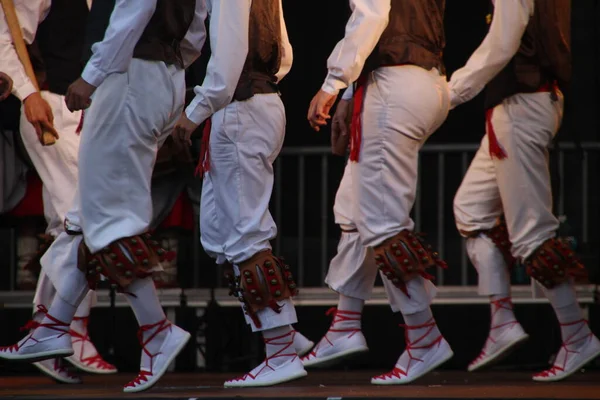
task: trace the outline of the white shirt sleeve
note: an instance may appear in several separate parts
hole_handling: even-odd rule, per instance
[[[2,71],[12,78],[13,82],[13,86],[12,93],[22,101],[36,91],[34,84],[27,75],[23,66],[18,57],[2,7],[0,7],[0,58],[2,65]],[[17,16],[25,43],[30,45],[35,38],[38,26],[45,18],[48,14],[51,2],[50,0],[15,0],[14,3]]]
[[[496,0],[492,22],[488,33],[481,44],[470,57],[465,66],[455,72],[452,76],[449,83],[451,103],[451,108],[470,100],[482,91],[485,86],[507,65],[517,52],[520,46],[522,37],[534,11],[534,0]]]
[[[212,54],[208,63],[206,75],[202,85],[194,87],[195,97],[185,110],[187,118],[197,124],[201,123],[218,111],[228,105],[232,99],[243,69],[248,52],[248,37],[251,0],[208,0],[207,3],[211,4],[209,34]]]
[[[288,34],[284,18],[283,9],[281,0],[279,0],[280,19],[281,31],[281,41],[282,53],[281,62],[279,70],[276,75],[277,82],[279,82],[288,74],[291,69],[293,61],[293,50],[289,40]]]
[[[336,45],[327,62],[328,74],[321,89],[330,94],[337,95],[340,90],[347,87],[358,78],[368,57],[374,49],[389,21],[389,14],[391,7],[391,0],[350,0],[350,6],[352,10],[352,14],[346,26],[344,38]]]
[[[342,99],[345,100],[350,100],[353,98],[354,92],[354,85],[352,84],[350,84],[343,93],[342,95]]]
[[[91,85],[98,87],[109,74],[126,72],[132,59],[134,49],[143,32],[155,11],[157,0],[117,0],[103,40],[94,44],[92,48],[92,56],[88,62],[82,74],[82,78]]]
[[[207,15],[207,8],[204,1],[196,1],[195,14],[187,33],[180,44],[180,49],[184,64],[184,68],[188,68],[200,55],[206,39],[206,33],[205,22]]]

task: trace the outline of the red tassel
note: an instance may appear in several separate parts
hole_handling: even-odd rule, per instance
[[[357,81],[353,100],[354,104],[350,129],[351,130],[350,147],[350,161],[358,162],[362,136],[362,123],[361,116],[367,79],[366,75],[361,75]]]
[[[206,171],[207,173],[210,169],[210,157],[209,146],[211,126],[211,118],[207,119],[203,130],[203,134],[201,144],[200,156],[198,164],[194,174],[197,176],[203,176]]]
[[[84,116],[85,110],[82,110],[81,115],[80,121],[77,128],[76,129],[75,133],[78,134],[80,134],[81,131],[83,126],[84,120]]]
[[[507,154],[501,146],[497,138],[492,124],[492,120],[493,108],[486,111],[486,122],[487,130],[489,145],[489,149],[490,157],[492,158],[496,157],[500,160],[507,158]]]

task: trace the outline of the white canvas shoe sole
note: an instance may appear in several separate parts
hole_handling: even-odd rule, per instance
[[[297,356],[294,360],[266,373],[259,373],[257,377],[253,379],[252,377],[246,375],[244,379],[233,379],[224,383],[224,388],[255,387],[271,386],[301,378],[306,376],[307,372],[304,368],[300,360]]]
[[[332,366],[346,359],[368,352],[369,350],[367,346],[360,346],[354,348],[348,349],[325,356],[316,356],[316,357],[304,360],[302,362],[305,367],[318,368],[324,368]]]
[[[501,347],[497,349],[494,353],[481,358],[476,361],[472,362],[468,367],[468,371],[471,372],[481,369],[501,360],[509,355],[517,346],[525,341],[529,339],[529,335],[525,334],[524,335],[514,338]]]
[[[162,354],[156,355],[156,360],[153,365],[153,374],[149,376],[147,381],[139,383],[134,386],[125,386],[123,390],[126,393],[133,393],[147,390],[154,386],[165,373],[169,366],[185,346],[191,337],[189,333],[173,324],[172,330],[169,335],[165,340],[159,351]]]
[[[564,371],[559,371],[559,373],[547,376],[542,376],[543,373],[535,375],[531,378],[535,381],[540,382],[556,382],[567,378],[577,372],[588,363],[600,356],[600,342],[597,338],[593,337],[589,344],[577,354],[575,355],[577,361],[569,366],[569,369]]]
[[[371,383],[375,385],[397,385],[410,383],[420,378],[443,364],[452,358],[454,354],[446,340],[443,340],[436,349],[434,353],[425,358],[425,356],[422,365],[416,364],[420,367],[409,369],[409,374],[398,377],[376,377],[372,378]]]
[[[62,374],[51,366],[47,365],[43,362],[36,362],[32,364],[46,375],[52,379],[60,383],[71,384],[78,384],[83,381],[79,378],[72,377]],[[45,360],[54,363],[54,360]]]
[[[119,371],[116,368],[112,369],[108,369],[98,368],[88,365],[82,362],[79,358],[74,355],[65,358],[70,363],[75,367],[80,370],[88,373],[106,375],[111,374],[115,374]]]
[[[13,361],[30,362],[37,362],[49,359],[67,357],[74,354],[71,344],[71,338],[67,334],[60,337],[53,336],[34,343],[32,338],[30,343],[30,345],[23,347],[18,350],[13,352],[6,350],[0,351],[0,358]]]

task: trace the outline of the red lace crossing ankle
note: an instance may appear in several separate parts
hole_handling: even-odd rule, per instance
[[[89,342],[93,346],[90,338],[88,329],[89,317],[74,317],[74,321],[82,321],[83,323],[85,334],[80,333],[70,328],[70,334],[72,337],[72,344],[81,343],[81,349],[77,357],[81,362],[91,367],[95,367],[101,369],[110,370],[114,369],[114,366],[103,359],[97,351],[95,351],[95,355],[84,358],[86,343]]]
[[[501,309],[508,310],[512,312],[513,308],[511,297],[506,297],[497,300],[493,300],[490,302],[493,307],[492,318],[489,339],[494,343],[496,343],[495,339],[493,339],[492,335],[492,331],[498,329],[502,328],[506,326],[513,326],[518,324],[518,320],[514,319],[510,321],[496,325],[493,325],[493,321],[495,316]]]
[[[61,338],[64,334],[69,334],[69,324],[59,320],[50,315],[46,307],[42,305],[37,305],[37,312],[41,313],[53,323],[40,323],[34,320],[31,320],[19,330],[24,331],[32,331],[40,327],[42,327],[60,332],[62,333],[56,337]],[[33,337],[33,332],[31,332],[21,344],[19,342],[9,346],[4,346],[0,347],[0,352],[18,352],[21,347],[30,340],[37,342],[40,342]]]
[[[274,371],[274,367],[270,365],[269,361],[278,358],[291,357],[293,362],[298,357],[296,351],[292,348],[293,352],[284,353],[293,345],[294,339],[296,332],[295,330],[291,330],[287,333],[273,338],[264,338],[265,346],[271,345],[280,346],[284,346],[271,356],[267,356],[264,361],[265,365],[257,372],[253,374],[249,372],[241,377],[232,379],[232,381],[243,381],[248,378],[255,379],[267,368],[268,368]],[[283,340],[289,337],[288,341]]]
[[[171,327],[173,325],[166,318],[154,324],[144,325],[140,326],[138,333],[138,339],[142,348],[142,352],[146,354],[150,359],[150,369],[149,371],[141,369],[137,377],[126,385],[124,387],[134,387],[147,381],[149,376],[153,376],[153,358],[162,353],[159,352],[152,354],[146,347],[159,333]],[[146,339],[144,339],[144,333],[152,330],[152,328],[156,330]]]
[[[327,333],[325,334],[324,338],[332,347],[333,344],[327,335],[329,332],[342,333],[349,333],[348,338],[361,331],[360,323],[361,317],[361,312],[357,312],[342,310],[337,309],[337,307],[332,307],[327,311],[325,315],[329,316],[333,314],[333,320],[331,325]],[[359,321],[359,328],[335,329],[336,324],[348,321]],[[316,352],[318,351],[319,345],[318,343],[313,350],[306,356],[304,358],[316,357]]]
[[[560,323],[561,327],[581,324],[578,329],[565,339],[564,339],[558,354],[556,358],[564,348],[565,354],[564,359],[561,365],[556,362],[551,368],[536,375],[538,376],[545,377],[555,376],[559,372],[564,372],[569,358],[569,354],[578,354],[580,351],[569,349],[568,346],[573,345],[579,342],[587,339],[593,336],[593,334],[588,328],[588,333],[577,337],[588,324],[588,320],[582,319],[567,323]]]
[[[437,326],[435,321],[432,317],[429,321],[421,325],[410,326],[405,324],[399,325],[405,329],[405,337],[406,347],[405,351],[409,357],[409,361],[405,371],[397,366],[395,366],[392,371],[377,377],[377,379],[394,378],[399,378],[408,374],[412,361],[423,362],[423,360],[413,356],[412,351],[415,350],[428,349],[439,343],[444,338],[440,333],[435,339],[428,343],[421,344]],[[420,336],[413,341],[409,339],[409,331],[419,329],[423,329],[427,328],[424,334]]]

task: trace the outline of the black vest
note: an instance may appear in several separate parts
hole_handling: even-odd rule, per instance
[[[31,60],[40,88],[64,96],[69,85],[79,77],[82,71],[81,55],[84,44],[84,37],[87,19],[89,11],[86,0],[52,0],[51,6],[48,15],[38,27],[36,36],[34,41],[28,48]]]
[[[116,0],[94,0],[91,7],[88,18],[88,22],[86,28],[85,41],[82,54],[82,62],[84,65],[88,62],[92,55],[91,47],[95,43],[103,40],[107,28],[110,20],[111,15],[116,3]]]
[[[134,49],[133,54],[134,58],[152,61],[162,61],[169,65],[175,64],[184,67],[179,47],[181,41],[187,32],[195,14],[196,0],[158,0],[154,14],[143,32]],[[91,46],[95,43],[103,40],[116,0],[94,0],[92,7],[89,25],[87,31],[83,56],[84,60],[88,60],[91,56]]]
[[[571,78],[570,33],[570,0],[535,0],[534,13],[529,22],[521,41],[519,50],[509,63],[486,87],[485,102],[485,109],[493,108],[499,104],[505,99],[518,93],[532,93],[537,91],[544,85],[551,84],[556,81],[563,90],[568,86]]]
[[[436,68],[442,73],[446,73],[442,58],[445,45],[444,24],[445,0],[391,0],[391,7],[388,24],[381,36],[375,48],[366,61],[363,73],[367,73],[383,66],[388,66],[406,64],[416,65],[428,70]]]
[[[233,97],[237,101],[243,101],[252,97],[256,94],[277,93],[276,76],[281,64],[281,30],[279,0],[253,0],[251,5],[249,27],[249,45],[247,57]]]

